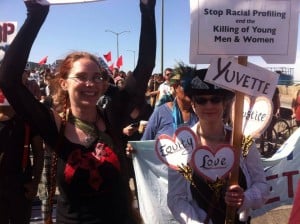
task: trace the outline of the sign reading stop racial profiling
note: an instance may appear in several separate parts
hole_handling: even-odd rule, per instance
[[[268,63],[277,63],[281,64],[290,63],[295,63],[297,45],[298,14],[299,0],[203,0],[190,0],[191,16],[190,62],[194,64],[203,64],[210,63],[211,58],[218,56],[260,56]]]
[[[5,22],[0,22],[0,63],[3,58],[6,50],[7,50],[9,45],[17,34],[17,22],[7,21]]]

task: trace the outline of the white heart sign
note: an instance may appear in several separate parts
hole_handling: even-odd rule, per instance
[[[246,95],[244,100],[243,119],[243,134],[246,136],[259,137],[265,130],[268,126],[272,118],[273,114],[273,105],[271,101],[266,97],[261,96],[254,98],[250,98]]]
[[[208,181],[213,182],[218,179],[222,179],[228,176],[229,173],[232,169],[235,161],[235,157],[234,150],[231,145],[220,145],[218,149],[214,152],[207,146],[202,146],[198,148],[193,152],[191,161],[193,168],[197,174],[201,176]]]
[[[155,146],[155,150],[158,157],[162,162],[166,164],[173,169],[178,170],[178,166],[187,165],[191,159],[192,153],[195,148],[196,148],[197,138],[194,132],[190,128],[186,127],[181,127],[177,129],[172,137],[168,135],[161,135],[157,138]]]

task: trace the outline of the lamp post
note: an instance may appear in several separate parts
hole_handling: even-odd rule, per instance
[[[124,34],[122,33],[131,32],[129,31],[116,32],[108,29],[104,31],[106,32],[110,32],[114,34],[115,36],[116,34],[117,46],[117,58],[119,58],[119,35]]]
[[[161,0],[161,74],[163,74],[164,68],[164,0]]]
[[[134,58],[133,63],[133,70],[135,67],[135,51],[133,50],[126,50],[132,52],[133,54],[133,60]]]

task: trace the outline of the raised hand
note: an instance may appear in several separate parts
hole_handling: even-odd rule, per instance
[[[49,9],[49,2],[46,0],[24,0],[24,2],[26,6],[28,12],[34,11],[41,10]]]
[[[27,12],[30,14],[38,16],[39,15],[43,16],[48,13],[49,9],[49,2],[48,4],[47,0],[24,0],[25,6],[26,4]]]
[[[141,4],[146,6],[149,7],[154,7],[156,3],[156,0],[140,0],[140,2]]]

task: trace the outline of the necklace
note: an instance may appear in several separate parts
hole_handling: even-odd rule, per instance
[[[89,146],[97,139],[99,134],[98,129],[96,126],[96,123],[98,119],[98,115],[96,118],[96,121],[94,122],[90,122],[84,121],[79,118],[75,117],[71,112],[68,118],[68,122],[69,122],[79,129],[84,132],[86,136],[84,140],[85,143]]]
[[[226,137],[226,130],[224,126],[222,135],[210,135],[204,134],[200,132],[200,125],[198,124],[197,130],[197,134],[200,138],[201,140],[201,137],[205,139],[206,140],[214,142],[217,142],[224,141]]]

